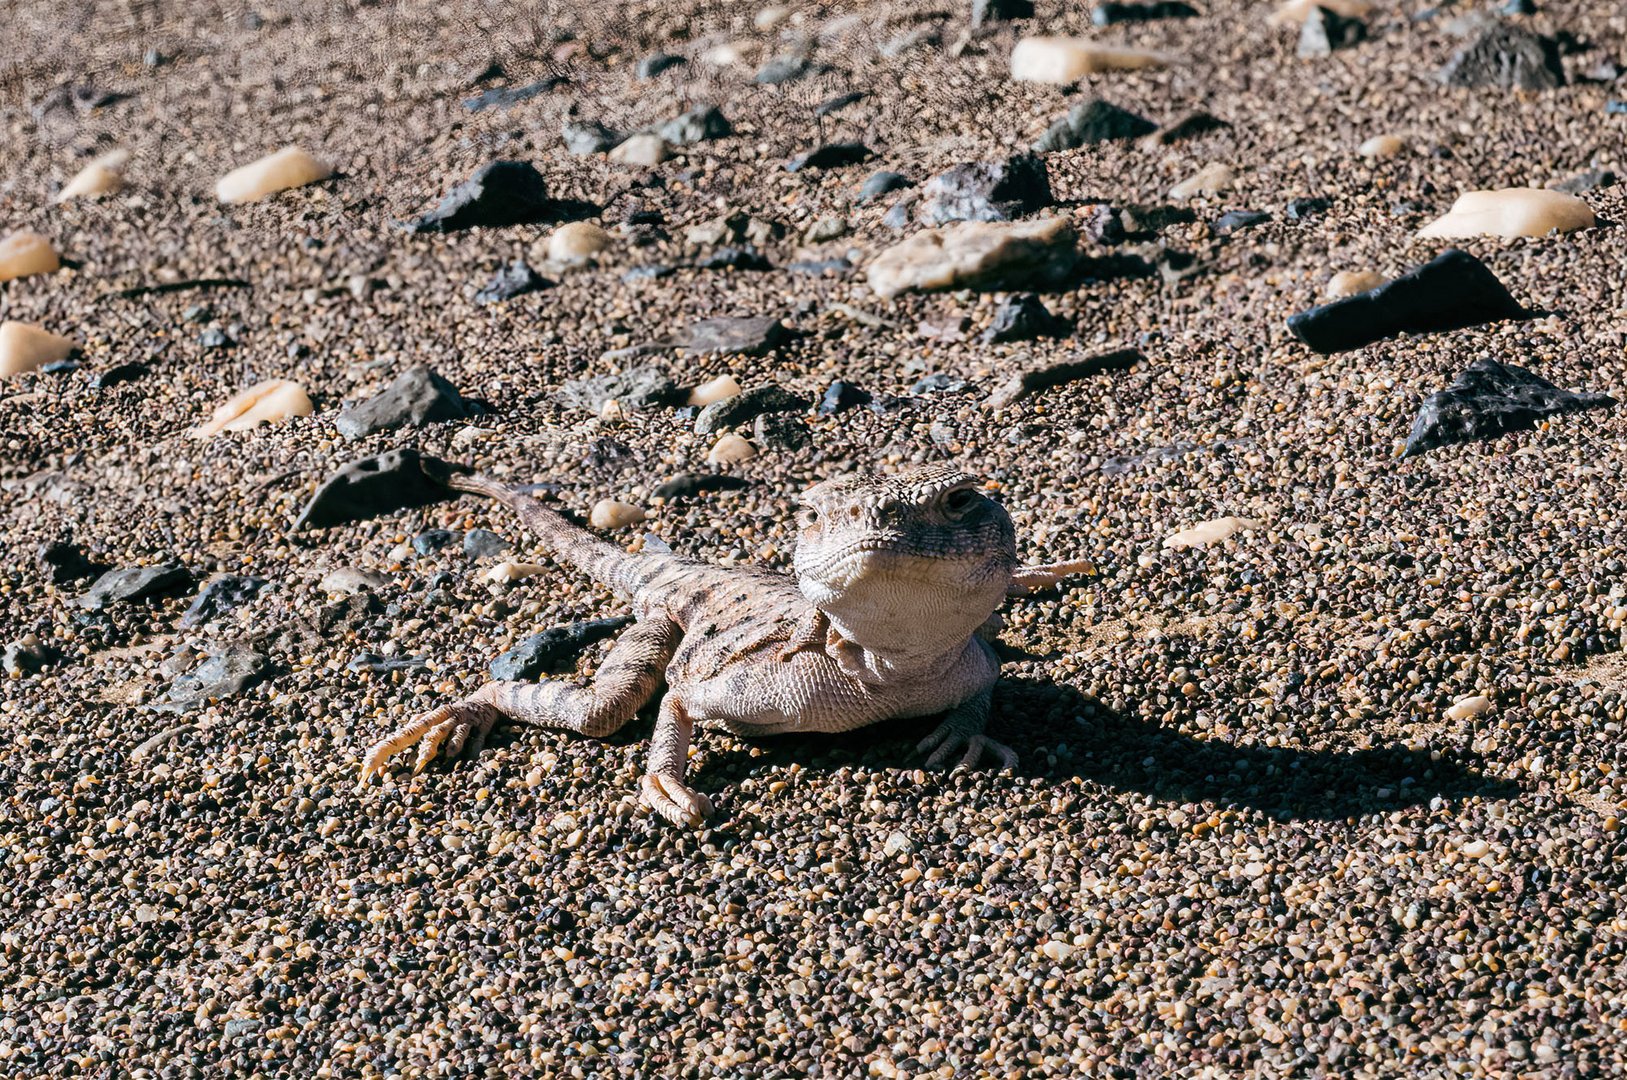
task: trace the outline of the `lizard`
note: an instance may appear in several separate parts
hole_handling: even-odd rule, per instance
[[[988,754],[1008,770],[1017,763],[1014,751],[985,734],[999,662],[990,643],[1004,599],[1057,582],[1086,563],[1019,566],[1012,518],[977,477],[947,463],[917,467],[892,476],[850,475],[822,481],[801,494],[792,576],[759,567],[725,567],[664,552],[628,552],[518,490],[466,471],[443,478],[454,490],[493,498],[511,510],[556,559],[590,576],[631,602],[635,620],[613,644],[591,684],[555,679],[489,682],[466,698],[428,710],[371,746],[361,762],[361,783],[385,772],[388,759],[416,744],[416,774],[441,754],[474,756],[499,719],[603,738],[632,720],[665,684],[639,794],[644,804],[674,825],[698,826],[714,812],[710,799],[687,783],[688,751],[696,724],[714,724],[743,737],[803,732],[840,733],[891,719],[945,715],[920,744],[927,766],[976,765]]]

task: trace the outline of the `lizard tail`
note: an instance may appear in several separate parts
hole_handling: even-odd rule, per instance
[[[537,500],[490,478],[474,474],[453,473],[443,481],[454,490],[492,498],[515,512],[525,527],[542,542],[552,556],[619,592],[630,593],[637,582],[636,565],[640,558],[598,537]]]

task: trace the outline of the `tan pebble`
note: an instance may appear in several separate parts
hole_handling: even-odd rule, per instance
[[[734,377],[726,374],[717,377],[692,389],[690,393],[688,405],[702,407],[712,403],[737,396],[742,393],[742,388]]]
[[[717,465],[734,464],[748,460],[756,456],[758,451],[748,440],[738,434],[726,434],[717,441],[708,453],[707,460],[710,464]]]
[[[67,358],[77,347],[77,343],[71,339],[51,333],[38,326],[11,320],[0,323],[0,379],[35,370],[43,365]]]
[[[60,268],[61,263],[57,252],[46,237],[30,230],[22,230],[0,241],[0,282],[7,281],[28,276],[53,272]]]
[[[1416,234],[1421,238],[1461,238],[1479,236],[1492,236],[1508,238],[1545,236],[1552,232],[1566,233],[1593,227],[1596,222],[1594,212],[1584,200],[1563,192],[1531,188],[1510,188],[1467,192],[1456,200],[1448,213],[1427,225]]]
[[[129,151],[117,149],[96,158],[87,164],[62,188],[52,201],[60,203],[76,198],[94,197],[115,192],[123,185],[123,170],[129,158]]]
[[[746,63],[756,51],[757,47],[754,42],[737,40],[725,42],[712,46],[701,53],[699,58],[703,63],[716,67],[729,67]]]
[[[608,159],[614,163],[638,167],[653,167],[671,158],[670,148],[664,139],[652,133],[641,133],[630,136],[608,152]]]
[[[1491,851],[1490,844],[1484,840],[1475,840],[1464,843],[1458,850],[1465,858],[1478,859],[1486,857]]]
[[[1175,533],[1165,538],[1162,546],[1175,549],[1204,546],[1222,541],[1241,531],[1257,529],[1263,526],[1258,520],[1229,516],[1203,522],[1195,526]]]
[[[1065,942],[1052,940],[1039,947],[1038,951],[1051,960],[1058,962],[1063,962],[1071,958],[1075,951],[1075,947]]]
[[[593,527],[601,529],[620,529],[644,521],[647,516],[643,509],[635,505],[610,499],[604,499],[595,504],[591,511],[589,521]]]
[[[776,29],[791,16],[792,10],[789,6],[781,5],[774,5],[761,10],[754,16],[753,25],[759,31],[766,32]]]
[[[1492,706],[1493,702],[1488,696],[1479,695],[1462,698],[1446,710],[1447,719],[1459,720],[1471,718],[1487,712]]]
[[[1230,189],[1235,185],[1236,173],[1231,167],[1222,163],[1210,163],[1191,176],[1173,186],[1169,192],[1169,198],[1184,200],[1200,195],[1214,195]]]
[[[1105,46],[1085,39],[1064,37],[1028,37],[1018,41],[1011,53],[1010,64],[1011,78],[1018,81],[1030,81],[1061,85],[1073,83],[1087,75],[1109,71],[1164,67],[1168,61],[1163,55],[1145,50]]]
[[[1360,18],[1371,12],[1372,4],[1367,0],[1287,0],[1268,16],[1268,23],[1273,26],[1294,25],[1302,24],[1317,7],[1324,8],[1346,18]]]
[[[1391,134],[1385,134],[1372,137],[1361,143],[1357,151],[1363,157],[1371,159],[1379,159],[1392,157],[1404,150],[1406,143],[1402,137]]]
[[[1385,283],[1385,277],[1369,271],[1340,271],[1332,276],[1325,287],[1324,294],[1328,299],[1336,299],[1364,293]]]
[[[247,430],[263,423],[275,423],[296,416],[310,416],[314,409],[311,400],[300,385],[289,380],[273,379],[256,384],[237,394],[215,410],[208,422],[193,430],[192,438],[209,439],[223,431]]]
[[[273,154],[233,170],[221,178],[216,185],[216,196],[221,203],[236,204],[252,202],[282,191],[327,179],[333,175],[333,168],[298,147],[287,146]]]
[[[549,261],[562,264],[577,264],[587,261],[599,252],[610,246],[612,239],[604,229],[589,222],[572,222],[561,226],[548,236],[546,254]]]
[[[1067,218],[1055,217],[1011,222],[960,221],[939,228],[922,230],[880,252],[866,268],[866,281],[875,294],[887,299],[909,290],[931,291],[967,286],[988,286],[1013,276],[1032,277],[1040,268],[1057,266],[1072,260],[1076,234]]]
[[[540,574],[548,568],[543,564],[512,561],[505,561],[490,568],[483,576],[487,581],[495,583],[508,583]]]

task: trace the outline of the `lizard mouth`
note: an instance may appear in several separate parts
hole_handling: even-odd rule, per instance
[[[820,558],[818,562],[804,568],[800,574],[838,587],[850,584],[859,577],[882,573],[891,578],[908,578],[920,581],[936,581],[945,576],[943,571],[949,566],[967,561],[960,552],[928,553],[901,538],[870,537],[845,546]]]

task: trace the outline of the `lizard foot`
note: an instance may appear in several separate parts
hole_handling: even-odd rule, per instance
[[[929,768],[945,767],[957,752],[965,750],[957,765],[969,768],[976,767],[986,751],[999,759],[1001,771],[1014,768],[1017,762],[1017,754],[1005,745],[979,732],[968,732],[958,727],[951,721],[946,721],[919,743],[917,752],[930,753],[924,765]]]
[[[645,805],[672,824],[697,828],[713,813],[712,804],[706,796],[687,787],[674,777],[647,772],[642,778],[641,797]]]
[[[444,746],[447,759],[455,758],[468,744],[472,754],[476,753],[499,716],[498,709],[482,701],[465,700],[436,708],[413,720],[370,748],[361,766],[361,783],[365,784],[373,775],[383,775],[388,758],[416,743],[419,748],[413,771],[415,775],[423,770]]]

